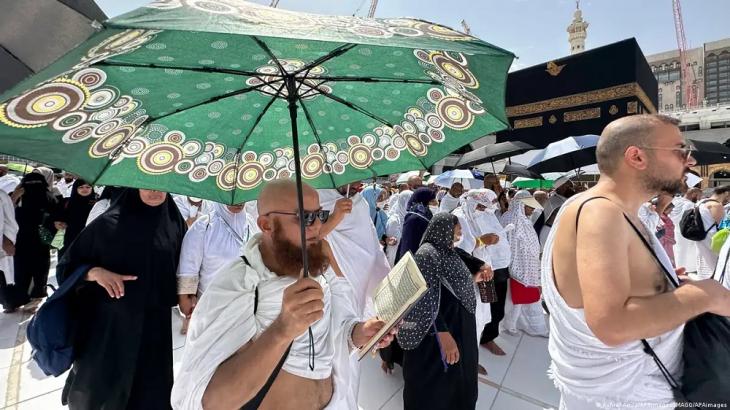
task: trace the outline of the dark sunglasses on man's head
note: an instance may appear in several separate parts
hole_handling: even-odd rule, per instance
[[[326,223],[330,215],[330,210],[318,210],[316,211],[304,211],[302,217],[304,221],[305,226],[311,226],[315,221],[318,218],[323,224]],[[286,212],[272,211],[262,216],[268,216],[272,214],[290,215],[300,217],[300,212]]]

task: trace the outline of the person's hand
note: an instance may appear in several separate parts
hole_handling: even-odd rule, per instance
[[[348,198],[342,198],[337,200],[334,207],[333,214],[338,215],[344,216],[351,213],[353,208],[353,203],[352,199]]]
[[[384,327],[386,323],[384,321],[372,318],[364,322],[361,322],[354,326],[352,333],[352,341],[358,348],[362,347]],[[384,335],[382,339],[376,344],[376,348],[379,349],[387,347],[394,339],[397,334],[397,330],[398,326],[396,326]]]
[[[288,340],[292,340],[302,334],[314,323],[323,317],[324,302],[323,301],[324,295],[321,286],[314,279],[301,277],[295,283],[289,286],[284,290],[281,311],[274,324]]]
[[[24,193],[24,189],[22,186],[18,186],[11,194],[11,198],[14,203],[18,203],[16,202],[22,197]]]
[[[455,341],[450,333],[447,331],[445,332],[438,332],[437,335],[444,353],[447,364],[452,365],[458,362],[460,357],[459,351]]]
[[[474,276],[474,281],[475,283],[480,282],[487,282],[493,279],[494,274],[493,271],[490,266],[486,265],[483,265],[480,269]]]
[[[127,281],[136,280],[137,276],[125,275],[120,275],[99,267],[95,267],[88,271],[85,280],[96,282],[101,286],[105,288],[111,298],[115,298],[118,299],[124,296],[124,282]]]
[[[67,224],[63,222],[57,221],[56,222],[55,220],[54,225],[57,230],[63,230],[67,228]]]
[[[15,254],[15,246],[13,242],[8,238],[4,236],[2,238],[2,249],[6,256],[14,256]]]
[[[387,237],[386,240],[386,244],[389,246],[394,246],[398,243],[398,239],[395,237]]]
[[[387,202],[385,205],[384,203],[382,210],[387,212],[389,209],[389,205]]]
[[[481,236],[479,238],[482,243],[488,246],[489,245],[493,245],[498,243],[500,238],[497,234],[492,233],[488,233]]]
[[[704,293],[705,297],[709,304],[708,312],[727,317],[730,316],[730,290],[726,289],[721,283],[713,279],[693,280],[686,277],[686,281],[679,287],[681,288],[685,286],[697,288]]]
[[[181,312],[188,318],[190,318],[197,303],[197,295],[193,294],[182,294],[178,295],[179,301],[179,307]]]

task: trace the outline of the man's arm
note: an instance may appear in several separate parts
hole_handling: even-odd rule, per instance
[[[347,198],[341,198],[336,201],[334,208],[327,222],[321,227],[320,232],[321,237],[326,237],[330,233],[343,221],[346,216],[352,212],[353,208],[353,203],[351,199]]]
[[[294,338],[305,332],[311,324],[322,318],[324,305],[322,290],[318,283],[309,278],[302,278],[284,290],[281,313],[271,325],[260,337],[244,346],[218,366],[203,395],[203,409],[225,409],[240,408],[252,399],[265,384]]]
[[[709,311],[720,313],[730,311],[730,297],[728,292],[712,280],[687,283],[673,291],[649,297],[630,297],[631,285],[629,266],[629,241],[634,234],[618,207],[606,201],[594,201],[584,206],[580,219],[576,242],[577,270],[587,324],[597,338],[607,345],[613,346],[645,338],[655,337],[678,327],[692,318]]]

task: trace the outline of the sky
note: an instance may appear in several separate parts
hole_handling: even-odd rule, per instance
[[[461,30],[461,20],[465,18],[473,34],[483,40],[511,51],[518,57],[513,64],[513,69],[519,69],[569,55],[566,27],[572,21],[575,4],[574,0],[380,0],[374,17],[417,17]],[[671,0],[584,0],[580,2],[584,19],[589,22],[586,49],[594,48],[635,36],[645,55],[676,49],[677,45]],[[686,40],[690,47],[698,47],[704,43],[730,37],[730,0],[683,0],[682,9]],[[322,14],[366,16],[371,0],[280,0],[278,8]],[[145,0],[95,0],[109,17],[113,17],[149,3]],[[261,4],[269,4],[270,0],[254,0]]]

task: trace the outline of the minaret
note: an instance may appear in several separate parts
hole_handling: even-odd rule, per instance
[[[574,13],[574,17],[572,23],[566,28],[569,35],[569,41],[571,49],[571,55],[585,51],[585,40],[587,36],[587,29],[590,24],[582,19],[582,12],[579,7],[579,0],[576,0],[576,9]]]

